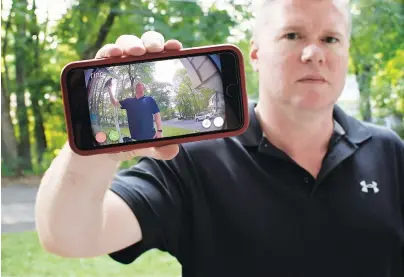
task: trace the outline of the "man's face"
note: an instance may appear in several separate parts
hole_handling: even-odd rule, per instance
[[[315,111],[331,107],[336,102],[344,87],[348,64],[349,46],[349,37],[347,16],[343,6],[334,1],[328,0],[276,0],[261,11],[265,17],[269,18],[266,23],[257,26],[257,34],[251,52],[252,63],[259,72],[260,90],[260,102],[269,103],[268,101],[290,107]],[[322,77],[326,81],[310,80]]]
[[[139,83],[136,85],[136,94],[139,98],[140,97],[144,95],[144,88],[143,84]]]

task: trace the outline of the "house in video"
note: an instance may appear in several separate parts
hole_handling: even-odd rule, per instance
[[[221,93],[216,92],[216,93],[212,95],[208,102],[208,107],[209,111],[215,114],[223,111],[225,107],[224,106],[224,101],[223,94]]]

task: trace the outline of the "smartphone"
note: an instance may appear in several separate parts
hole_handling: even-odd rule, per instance
[[[61,72],[61,85],[68,139],[72,150],[81,156],[126,151],[142,148],[235,136],[244,132],[249,124],[243,56],[239,48],[233,45],[224,44],[183,49],[176,51],[165,51],[158,53],[149,53],[139,57],[128,56],[78,61],[67,64]]]

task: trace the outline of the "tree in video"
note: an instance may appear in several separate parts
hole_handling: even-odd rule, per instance
[[[208,131],[221,130],[224,124],[225,112],[221,74],[220,59],[216,54],[211,56],[200,56],[169,60],[122,65],[87,70],[86,75],[89,97],[89,107],[92,127],[97,140],[100,144],[106,144],[155,139]]]

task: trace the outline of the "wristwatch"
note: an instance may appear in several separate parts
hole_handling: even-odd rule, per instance
[[[157,130],[157,132],[163,132],[163,130]]]

